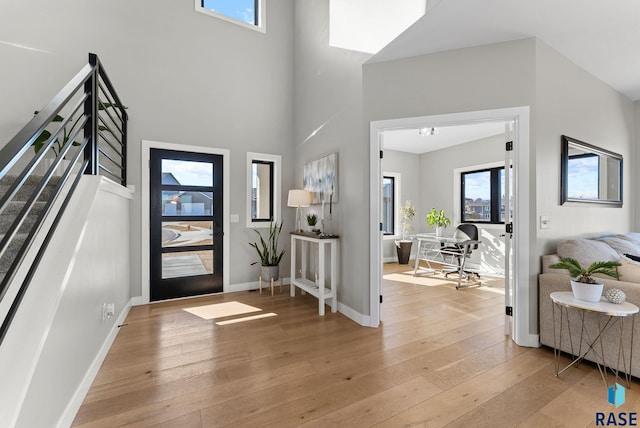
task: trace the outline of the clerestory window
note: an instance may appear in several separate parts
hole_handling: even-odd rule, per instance
[[[264,4],[267,0],[195,0],[195,7],[196,11],[230,22],[243,26],[265,32],[265,23]]]

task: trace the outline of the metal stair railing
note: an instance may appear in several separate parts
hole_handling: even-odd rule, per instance
[[[89,53],[89,62],[42,110],[36,111],[33,119],[0,150],[0,184],[7,189],[0,197],[0,217],[12,215],[8,229],[0,238],[0,265],[8,267],[0,281],[0,306],[8,309],[0,314],[0,345],[5,336],[60,220],[82,175],[103,175],[126,187],[127,125],[128,117],[125,109],[97,56]],[[54,216],[45,236],[20,284],[16,287],[13,282],[38,233],[42,230],[45,219],[50,215]],[[25,221],[29,215],[38,217],[30,226]],[[60,196],[59,208],[54,209],[54,204]],[[8,209],[12,204],[21,208],[12,210]]]

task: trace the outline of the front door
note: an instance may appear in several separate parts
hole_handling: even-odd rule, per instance
[[[150,301],[214,293],[223,291],[222,252],[223,232],[223,159],[221,155],[195,153],[151,148],[150,167]]]

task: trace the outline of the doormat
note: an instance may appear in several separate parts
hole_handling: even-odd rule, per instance
[[[238,302],[234,301],[228,302],[194,307],[188,308],[184,308],[183,310],[206,320],[216,319],[249,313],[262,311],[262,309],[258,308]]]

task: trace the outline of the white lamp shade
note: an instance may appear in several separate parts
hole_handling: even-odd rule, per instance
[[[305,190],[299,189],[293,189],[289,190],[288,197],[288,203],[287,203],[289,207],[309,207],[311,200],[311,193]]]

